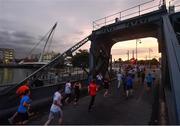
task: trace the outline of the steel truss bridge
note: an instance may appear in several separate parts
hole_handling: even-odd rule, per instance
[[[151,4],[151,2],[147,2],[123,11],[117,13],[97,20],[93,22],[93,30],[91,34],[83,39],[63,53],[59,55],[50,62],[37,70],[26,78],[20,82],[16,85],[0,93],[0,97],[1,101],[0,106],[0,111],[6,111],[7,114],[10,107],[17,105],[15,94],[15,90],[26,81],[35,79],[44,75],[49,71],[56,67],[57,65],[62,63],[66,57],[71,56],[73,52],[89,41],[91,41],[90,51],[90,55],[89,57],[90,61],[89,74],[89,78],[91,78],[95,75],[100,72],[105,74],[108,68],[110,60],[111,49],[114,44],[118,42],[123,41],[141,38],[150,37],[155,37],[158,41],[158,48],[162,55],[162,67],[161,73],[162,77],[160,87],[161,91],[159,100],[166,103],[168,115],[169,124],[180,124],[180,12],[168,12],[165,3],[151,6],[153,7],[143,8],[144,5]],[[54,87],[57,87],[57,85],[48,87],[42,87],[42,91],[45,91],[48,95],[54,91]],[[38,97],[34,96],[34,100],[42,99],[40,97],[47,97],[44,92],[41,96],[38,93],[33,93],[39,96]],[[39,89],[33,89],[36,90],[40,93],[41,90]],[[127,10],[131,13],[126,14]],[[177,8],[180,6],[178,5],[174,7]],[[137,11],[130,11],[134,9]],[[11,102],[13,104],[7,104]]]

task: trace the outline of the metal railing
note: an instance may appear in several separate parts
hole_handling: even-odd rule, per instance
[[[167,82],[170,86],[170,88],[165,87],[165,95],[167,100],[166,100],[168,107],[169,114],[169,118],[170,124],[180,124],[180,99],[180,95],[179,91],[180,87],[179,88],[180,77],[179,79],[180,73],[180,46],[178,46],[178,41],[172,25],[168,16],[169,15],[165,15],[164,17],[163,15],[163,28],[165,44],[167,59],[167,65],[168,67],[164,69],[168,69],[168,71],[166,74],[167,77],[163,77],[165,78],[169,78],[169,83],[166,79]],[[174,121],[174,122],[171,121],[175,120]]]
[[[159,7],[163,4],[161,3],[160,3],[157,5],[150,6],[149,4],[151,3],[151,5],[154,0],[152,0],[147,2],[146,2],[132,7],[116,13],[105,17],[101,18],[97,20],[93,21],[93,30],[96,30],[104,26],[114,23],[125,20],[131,18],[142,15],[143,14],[157,10],[159,10]]]
[[[56,66],[59,66],[57,65],[63,63],[65,58],[72,55],[73,51],[74,52],[83,45],[88,42],[91,35],[90,35],[86,37],[74,45],[63,53],[58,55],[59,56],[57,56],[51,61],[47,64],[38,69],[28,76],[21,81],[17,84],[13,86],[7,90],[3,92],[0,92],[0,98],[1,96],[3,97],[14,90],[15,90],[20,86],[26,83],[28,81],[26,80],[31,81],[32,81],[37,79],[42,76],[46,76],[48,72],[49,71],[50,71],[54,68],[56,68]]]
[[[179,12],[180,10],[180,3],[179,5],[175,5],[175,12]]]

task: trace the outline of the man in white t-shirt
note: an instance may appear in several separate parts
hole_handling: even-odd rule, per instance
[[[71,89],[71,85],[70,81],[68,81],[65,86],[65,103],[68,104],[68,101],[71,97],[71,93],[72,93]]]
[[[117,77],[118,83],[117,88],[120,88],[121,82],[122,84],[122,75],[120,71],[117,73]]]
[[[96,77],[97,82],[95,82],[99,85],[97,86],[102,86],[103,82],[103,77],[101,73],[99,73]]]
[[[45,124],[46,125],[50,124],[50,123],[55,117],[59,118],[58,121],[59,124],[63,123],[62,122],[63,113],[61,108],[62,104],[61,101],[62,97],[60,91],[60,89],[58,89],[54,94],[53,98],[53,102],[51,106],[49,115],[48,119]]]

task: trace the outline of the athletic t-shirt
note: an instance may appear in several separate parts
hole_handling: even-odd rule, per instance
[[[118,81],[122,80],[122,74],[118,73],[117,76],[117,80],[120,80]]]
[[[132,78],[129,76],[127,78],[127,85],[130,86],[133,84]]]
[[[95,84],[90,83],[89,88],[89,92],[91,96],[95,96],[96,95],[97,87]]]
[[[19,108],[18,106],[18,111],[19,113],[23,113],[27,112],[27,110],[28,108],[23,105],[24,103],[25,102],[29,104],[30,103],[30,99],[29,96],[26,95],[22,97],[20,103]]]
[[[54,104],[55,101],[57,101],[57,103],[61,105],[61,98],[62,98],[60,93],[57,91],[54,93],[53,99],[53,104],[51,106],[50,111],[55,112],[57,112],[61,110],[62,109],[58,106]]]
[[[65,94],[70,94],[71,92],[71,83],[66,83],[65,88]]]

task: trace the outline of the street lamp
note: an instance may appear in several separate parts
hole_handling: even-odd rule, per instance
[[[137,47],[138,41],[140,45],[141,43],[141,39],[136,39],[136,61],[138,57],[137,54]]]

